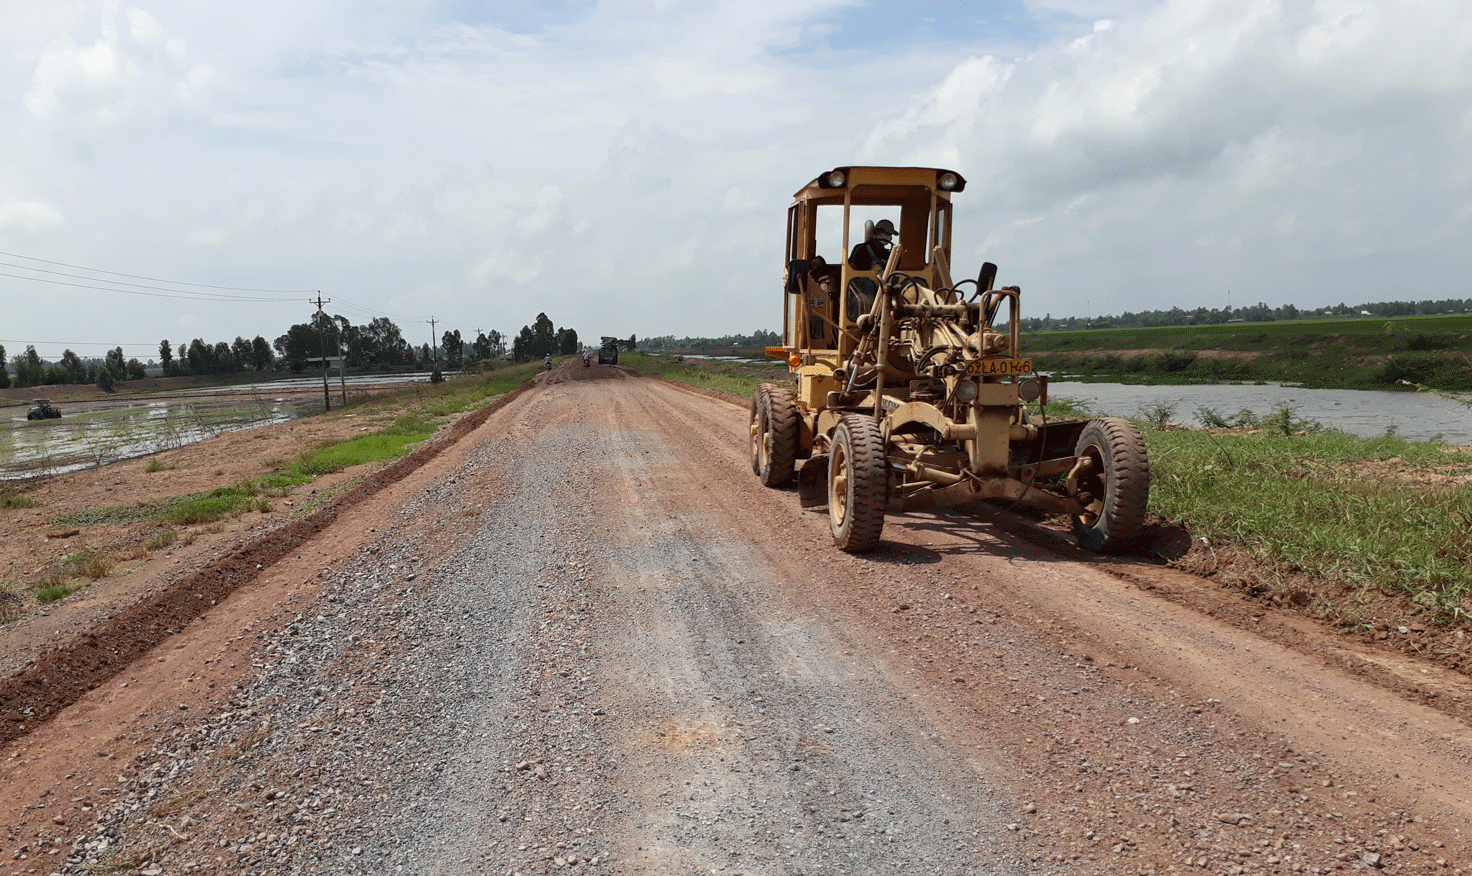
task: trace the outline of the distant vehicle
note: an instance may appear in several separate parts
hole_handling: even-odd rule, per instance
[[[62,417],[61,411],[52,405],[49,399],[42,398],[32,399],[33,407],[26,416],[28,420],[56,419]]]
[[[598,356],[599,364],[618,364],[618,357],[620,346],[620,340],[615,337],[603,336],[601,339],[601,345]]]

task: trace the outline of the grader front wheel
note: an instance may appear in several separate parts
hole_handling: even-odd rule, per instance
[[[770,487],[782,486],[792,478],[799,449],[799,419],[794,397],[790,391],[768,384],[761,384],[755,392],[750,409],[751,455],[753,470],[763,485]]]
[[[836,545],[843,551],[854,553],[868,551],[879,543],[884,523],[887,497],[887,473],[883,439],[877,424],[872,418],[858,414],[848,414],[843,417],[833,435],[828,471],[828,503],[831,533]]]
[[[1067,484],[1071,495],[1086,493],[1090,499],[1083,512],[1072,517],[1072,529],[1079,546],[1092,552],[1103,553],[1119,551],[1132,545],[1143,531],[1149,499],[1149,468],[1143,436],[1131,422],[1117,418],[1103,418],[1090,421],[1080,434],[1075,451],[1080,460]]]

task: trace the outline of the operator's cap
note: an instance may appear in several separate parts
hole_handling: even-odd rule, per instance
[[[890,219],[881,219],[875,224],[874,229],[875,232],[883,231],[893,235],[897,234],[896,228]]]

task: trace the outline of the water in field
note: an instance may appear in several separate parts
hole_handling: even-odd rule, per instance
[[[323,410],[323,399],[297,395],[280,398],[220,395],[212,397],[194,395],[186,398],[154,399],[119,402],[56,403],[63,412],[62,420],[25,421],[25,407],[0,422],[0,480],[59,473],[167,450],[227,432],[280,422]]]
[[[274,424],[324,411],[321,377],[274,381],[267,383],[203,388],[157,396],[56,402],[63,415],[62,419],[26,421],[29,404],[0,408],[0,481],[71,471],[164,451],[228,432]],[[350,394],[359,394],[373,387],[427,381],[427,375],[350,377],[346,383]],[[334,409],[340,404],[342,388],[336,376],[329,382]]]
[[[1070,398],[1093,414],[1134,417],[1163,404],[1176,406],[1171,421],[1198,427],[1197,410],[1205,407],[1229,418],[1245,408],[1260,416],[1271,414],[1280,404],[1292,408],[1295,419],[1317,421],[1328,427],[1363,437],[1379,437],[1391,432],[1400,437],[1421,442],[1438,436],[1449,444],[1472,445],[1472,407],[1428,393],[1297,388],[1277,385],[1207,385],[1173,386],[1050,381],[1049,398]]]

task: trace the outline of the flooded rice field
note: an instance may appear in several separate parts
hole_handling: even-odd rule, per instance
[[[0,481],[62,473],[160,452],[224,433],[279,423],[324,411],[324,396],[320,378],[288,380],[242,386],[210,387],[155,395],[53,402],[63,413],[62,419],[26,420],[29,403],[0,407]],[[350,396],[428,378],[422,375],[348,379]],[[334,408],[341,402],[341,387],[335,378],[331,387]]]

